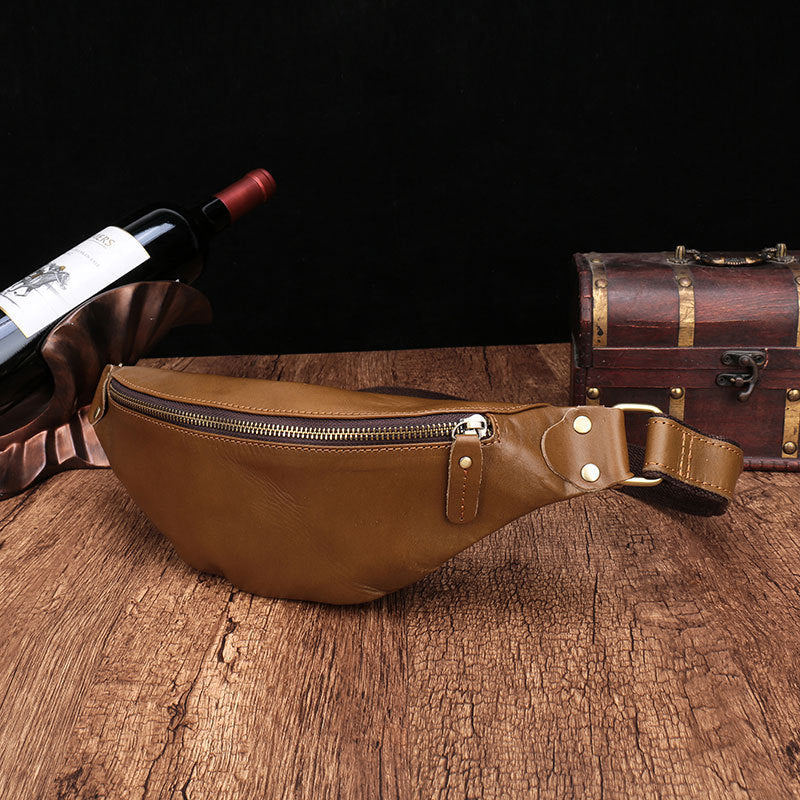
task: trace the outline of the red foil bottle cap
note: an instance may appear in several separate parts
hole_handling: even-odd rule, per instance
[[[232,222],[238,219],[243,215],[264,203],[271,197],[276,188],[275,180],[267,170],[259,168],[249,172],[240,179],[215,194],[218,199],[222,201],[227,208]]]

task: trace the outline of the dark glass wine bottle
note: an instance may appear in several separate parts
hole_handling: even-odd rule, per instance
[[[153,204],[125,217],[0,293],[0,435],[19,427],[45,408],[52,392],[52,379],[40,352],[41,342],[55,323],[92,296],[113,287],[142,280],[167,279],[192,282],[203,269],[211,238],[241,216],[269,199],[275,188],[274,178],[265,170],[257,168],[199,205],[188,209],[169,203]]]

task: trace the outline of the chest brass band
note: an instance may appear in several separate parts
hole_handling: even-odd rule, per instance
[[[784,424],[781,455],[784,458],[798,458],[800,455],[800,399],[793,400],[794,394],[791,390],[787,390],[786,394]]]
[[[679,301],[679,312],[678,347],[692,347],[694,343],[695,321],[695,297],[693,276],[688,265],[676,264],[673,269],[678,289]]]
[[[607,347],[608,305],[608,280],[605,266],[600,258],[591,255],[589,261],[592,274],[593,320],[592,342],[594,347]]]
[[[800,265],[793,263],[788,265],[789,268],[792,273],[795,285],[797,296],[798,313],[797,316],[796,346],[800,348]]]

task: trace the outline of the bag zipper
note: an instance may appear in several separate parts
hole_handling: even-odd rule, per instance
[[[112,377],[108,385],[108,395],[112,401],[129,410],[185,428],[244,438],[278,442],[314,444],[329,446],[363,445],[412,442],[423,443],[448,442],[461,435],[478,436],[481,441],[490,438],[493,432],[489,418],[480,413],[465,416],[465,412],[450,412],[412,417],[391,417],[375,419],[320,419],[247,413],[210,406],[156,398],[144,393],[128,388]]]

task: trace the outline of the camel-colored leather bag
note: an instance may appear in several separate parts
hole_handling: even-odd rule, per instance
[[[512,520],[541,506],[613,487],[640,484],[634,491],[698,514],[722,514],[742,468],[742,452],[735,444],[696,432],[650,407],[633,408],[650,412],[646,452],[636,455],[638,477],[631,472],[622,408],[595,406],[562,408],[545,405],[442,400],[341,390],[319,386],[184,373],[150,368],[106,366],[88,414],[115,472],[135,501],[188,563],[201,570],[222,575],[244,590],[266,596],[338,603],[367,602],[422,578],[458,552]]]

